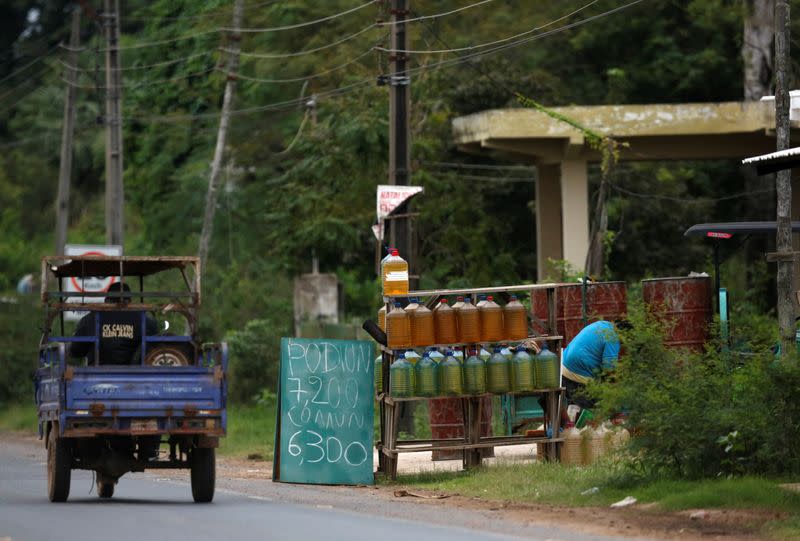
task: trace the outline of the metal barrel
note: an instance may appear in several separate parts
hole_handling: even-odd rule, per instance
[[[642,280],[643,301],[648,308],[664,326],[664,345],[671,348],[687,348],[700,352],[709,337],[709,327],[712,317],[712,283],[710,277],[673,277]]]
[[[622,281],[597,282],[586,285],[586,306],[587,324],[601,319],[611,321],[625,317],[627,313],[627,284]],[[583,321],[583,284],[560,284],[557,289],[556,310],[557,330],[558,334],[564,337],[561,347],[566,347],[584,326]],[[532,302],[534,314],[539,321],[534,320],[534,329],[540,333],[544,333],[548,315],[546,289],[533,290]]]
[[[463,441],[464,437],[462,399],[458,398],[437,398],[428,401],[428,408],[432,439],[453,439],[457,438]],[[481,436],[492,436],[492,402],[491,397],[482,397]],[[433,450],[432,455],[433,461],[462,459],[463,455],[462,450]],[[481,450],[484,457],[493,456],[493,448]]]

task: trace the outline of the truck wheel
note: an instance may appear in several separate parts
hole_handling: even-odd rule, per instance
[[[215,488],[215,448],[193,448],[190,456],[191,478],[191,488],[194,501],[198,503],[210,503],[213,499]]]
[[[111,498],[113,495],[115,486],[113,482],[101,481],[97,481],[97,492],[99,497],[105,499]]]
[[[48,497],[51,502],[65,502],[68,497],[70,489],[71,471],[71,451],[65,440],[58,436],[58,426],[53,426],[50,430],[48,437],[47,459],[48,475]]]

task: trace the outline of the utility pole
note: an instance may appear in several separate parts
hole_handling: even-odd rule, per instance
[[[780,256],[777,261],[777,305],[781,344],[783,355],[788,355],[794,346],[795,336],[794,309],[791,296],[793,267],[794,261],[787,257],[792,250],[791,205],[792,197],[791,170],[785,169],[778,172],[776,181],[777,203],[777,225],[776,250]],[[790,98],[788,86],[788,80],[790,37],[790,8],[788,0],[775,0],[775,53],[776,75],[775,101],[776,105],[776,128],[777,150],[781,151],[790,148]]]
[[[57,200],[56,205],[56,234],[55,247],[57,255],[63,255],[67,237],[69,213],[69,205],[74,133],[76,81],[78,56],[77,50],[80,44],[80,9],[73,5],[68,57],[69,67],[64,75],[67,81],[62,130],[62,138]]]
[[[390,57],[390,76],[388,81],[390,88],[390,134],[389,185],[410,185],[410,130],[409,126],[410,108],[410,79],[406,72],[408,59],[402,51],[407,49],[407,32],[405,20],[409,13],[409,0],[391,0],[391,47],[393,51]],[[390,237],[390,244],[399,249],[400,253],[409,263],[409,275],[416,275],[415,255],[412,246],[412,237],[407,203],[398,208],[396,212],[400,217],[391,220]],[[409,284],[414,290],[416,279]]]
[[[119,41],[119,0],[104,0],[103,20],[106,40],[105,61],[106,111],[106,191],[105,198],[106,242],[110,244],[124,245],[124,205],[121,99],[122,87],[121,81]]]
[[[212,235],[214,218],[216,207],[224,153],[230,119],[230,115],[236,84],[239,61],[240,40],[241,36],[239,32],[242,23],[243,13],[243,0],[236,0],[234,5],[232,26],[234,30],[230,37],[232,43],[227,65],[227,80],[224,94],[217,141],[213,158],[206,198],[204,215],[198,250],[202,272],[207,261],[210,241]]]

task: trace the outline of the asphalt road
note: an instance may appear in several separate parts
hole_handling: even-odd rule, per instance
[[[7,441],[0,443],[0,541],[78,540],[127,541],[186,539],[224,541],[257,539],[261,541],[300,540],[394,541],[520,539],[576,541],[613,541],[624,539],[577,533],[555,527],[508,522],[483,514],[452,508],[443,516],[442,509],[376,498],[366,489],[285,485],[262,480],[218,480],[218,489],[213,504],[196,504],[192,502],[188,478],[160,477],[158,473],[128,474],[121,479],[111,500],[100,500],[94,492],[91,472],[73,471],[71,491],[68,503],[50,504],[46,496],[46,476],[43,446]]]

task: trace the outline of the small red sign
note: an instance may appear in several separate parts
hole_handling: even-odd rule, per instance
[[[732,238],[733,235],[729,233],[719,232],[707,232],[707,237],[724,239],[728,239]]]

